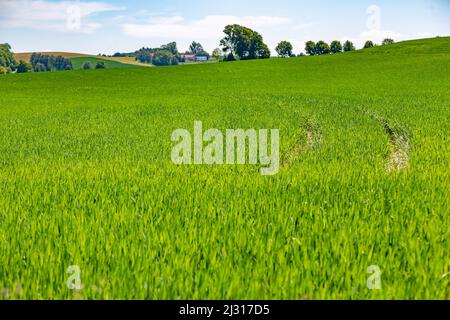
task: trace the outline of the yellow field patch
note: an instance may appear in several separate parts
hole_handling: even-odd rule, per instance
[[[132,57],[109,57],[99,56],[87,54],[78,53],[62,52],[42,52],[45,54],[56,56],[62,56],[69,59],[72,58],[89,57],[93,57],[102,59],[121,63],[131,65],[135,65],[149,67],[153,66],[153,65],[141,63],[137,61]],[[15,53],[14,56],[17,61],[23,60],[29,62],[32,54],[32,52],[27,52],[23,53]]]

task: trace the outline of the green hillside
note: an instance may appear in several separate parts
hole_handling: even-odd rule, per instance
[[[99,61],[104,63],[107,69],[113,69],[132,68],[137,66],[135,66],[130,64],[126,64],[115,61],[92,57],[78,57],[76,58],[71,58],[72,63],[75,70],[80,69],[82,69],[83,63],[90,61],[92,65],[95,69],[95,66]]]
[[[377,54],[405,54],[407,55],[412,53],[416,54],[441,54],[446,55],[450,50],[450,44],[449,37],[436,37],[438,38],[424,40],[422,39],[401,42],[386,46],[377,46],[368,50],[360,50],[357,52],[362,52],[366,54],[372,53]]]
[[[0,260],[0,288],[8,289],[9,298],[214,299],[449,299],[450,125],[450,41],[448,37],[407,42],[361,51],[324,56],[164,67],[19,74],[0,76]],[[180,127],[192,130],[196,120],[202,121],[205,129],[280,129],[280,172],[273,176],[261,176],[257,165],[176,166],[171,162],[172,132]],[[84,290],[75,294],[65,286],[69,265],[80,265]],[[378,266],[381,271],[381,290],[368,290],[368,266]]]

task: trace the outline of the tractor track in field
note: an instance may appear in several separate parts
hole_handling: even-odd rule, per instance
[[[385,130],[388,135],[390,140],[389,147],[389,152],[386,163],[385,168],[387,172],[397,171],[402,170],[407,168],[409,164],[409,154],[411,149],[410,144],[410,139],[409,135],[406,130],[400,127],[391,126],[387,123],[385,123]]]
[[[385,131],[389,138],[388,153],[386,157],[385,169],[387,172],[391,172],[400,171],[408,168],[409,164],[409,158],[411,150],[411,136],[409,132],[403,127],[397,123],[387,118],[382,117],[375,113],[371,111],[365,111],[365,113],[378,122],[383,125]]]
[[[300,158],[302,154],[306,153],[307,151],[312,150],[318,148],[321,142],[322,134],[321,128],[318,122],[312,119],[307,119],[304,123],[301,129],[295,144],[289,151],[284,158],[282,162],[288,164],[294,162]]]

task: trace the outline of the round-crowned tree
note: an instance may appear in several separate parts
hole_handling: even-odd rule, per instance
[[[389,45],[394,43],[394,40],[390,38],[387,38],[382,41],[382,45]]]
[[[82,69],[86,70],[93,69],[92,65],[90,61],[87,61],[83,63],[82,68]]]
[[[347,40],[344,44],[343,46],[343,50],[344,52],[353,51],[355,50],[355,46],[354,45],[351,41]]]
[[[330,46],[330,49],[332,53],[337,53],[342,52],[343,48],[341,42],[336,40],[332,42]]]
[[[292,53],[293,47],[291,43],[287,41],[282,41],[277,45],[276,49],[275,49],[278,54],[279,57],[283,57],[283,58],[292,56]]]
[[[217,48],[213,50],[212,54],[212,58],[216,60],[220,60],[223,56],[223,51],[219,48]]]
[[[20,60],[18,65],[17,66],[17,73],[26,73],[30,71],[31,71],[31,65],[23,60]]]
[[[96,64],[95,69],[105,69],[106,67],[105,62],[102,61],[98,61]]]
[[[305,50],[306,54],[311,55],[315,55],[316,53],[316,46],[315,42],[311,41],[307,41],[305,45]]]
[[[325,42],[321,40],[316,43],[316,49],[315,47],[316,54],[321,55],[330,53],[330,49],[329,45]]]
[[[369,40],[365,42],[364,49],[366,49],[374,47],[374,43],[370,40]]]
[[[226,56],[226,61],[233,60],[230,58],[243,60],[260,59],[270,58],[271,53],[267,45],[264,43],[263,38],[259,33],[249,28],[237,24],[227,25],[224,30],[225,37],[219,42]]]

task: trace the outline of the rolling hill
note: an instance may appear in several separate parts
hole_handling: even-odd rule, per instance
[[[84,63],[86,62],[90,62],[93,68],[96,64],[98,62],[103,62],[108,69],[115,68],[129,68],[136,67],[136,65],[122,63],[120,62],[109,60],[97,57],[77,57],[75,58],[69,58],[72,62],[73,67],[75,70],[80,69],[81,69]]]
[[[55,56],[62,56],[73,61],[76,66],[78,66],[74,68],[77,69],[86,61],[104,61],[107,67],[114,68],[124,68],[132,66],[152,67],[152,65],[140,63],[131,57],[108,57],[98,56],[86,54],[65,52],[44,52],[44,54]],[[32,54],[32,52],[25,53],[15,53],[14,55],[17,61],[22,60],[29,61]]]
[[[0,288],[6,288],[11,298],[34,299],[292,299],[449,299],[450,161],[450,37],[405,42],[359,51],[332,55],[153,68],[138,68],[1,75],[0,141]],[[195,121],[202,121],[204,129],[280,129],[280,156],[278,175],[262,176],[258,165],[175,165],[171,159],[173,130],[186,129],[192,134]],[[68,266],[80,266],[84,290],[75,292],[66,288]],[[373,275],[370,270],[380,270],[381,290],[371,290],[368,284]]]

